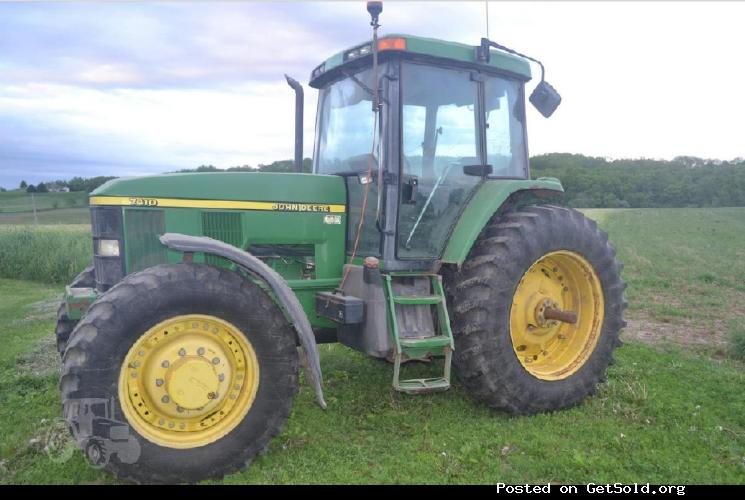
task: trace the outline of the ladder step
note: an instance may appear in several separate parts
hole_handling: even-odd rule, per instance
[[[429,296],[393,296],[393,301],[398,304],[405,305],[434,305],[442,303],[442,297],[435,295]]]
[[[426,348],[433,348],[449,346],[451,345],[451,340],[448,336],[440,335],[438,336],[434,336],[422,338],[400,338],[400,344],[403,349],[410,348],[415,348],[419,349]]]
[[[438,378],[417,379],[401,380],[396,388],[398,391],[410,394],[420,394],[425,393],[447,391],[450,387],[450,383],[448,379],[443,377],[436,377]]]

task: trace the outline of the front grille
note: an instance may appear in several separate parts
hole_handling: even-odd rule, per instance
[[[205,236],[227,243],[241,249],[244,243],[241,219],[241,213],[235,212],[202,212],[202,231]],[[212,255],[206,255],[205,259],[208,264],[226,267],[230,267],[230,262],[223,258]]]
[[[127,209],[125,213],[126,229],[126,251],[127,269],[130,274],[166,262],[167,258],[167,248],[159,241],[159,236],[165,232],[165,219],[163,210]]]
[[[95,275],[96,286],[99,291],[105,291],[122,279],[124,275],[124,271],[121,257],[123,249],[122,234],[122,210],[117,207],[91,207],[91,217]],[[120,257],[107,257],[97,255],[98,243],[99,239],[111,239],[119,241]]]

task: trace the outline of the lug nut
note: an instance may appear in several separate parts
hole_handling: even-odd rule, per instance
[[[161,366],[164,368],[168,368],[169,366],[169,362],[170,361],[166,360],[162,362]]]
[[[212,360],[212,362],[215,366],[216,365],[220,363],[220,359],[218,357],[214,357]]]
[[[170,401],[170,399],[168,395],[164,395],[161,399],[162,402],[165,403],[169,403]]]
[[[163,379],[156,379],[155,384],[159,387],[163,385],[164,383]]]
[[[201,356],[204,355],[205,351],[206,350],[202,347],[201,347],[197,349],[197,354]]]
[[[177,406],[176,411],[177,409],[177,412],[181,413],[185,410],[182,407],[178,406]]]
[[[207,398],[211,400],[217,398],[217,394],[214,392],[210,392],[207,394]]]
[[[225,378],[224,373],[223,375],[222,373],[218,375],[218,380],[221,382],[223,382]]]
[[[178,355],[182,357],[185,356],[186,352],[187,351],[183,348],[182,348],[178,351]]]

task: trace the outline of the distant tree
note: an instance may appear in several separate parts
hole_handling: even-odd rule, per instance
[[[92,191],[109,180],[117,178],[110,176],[97,176],[99,177],[87,178],[75,177],[69,180],[66,184],[70,191],[81,191],[90,192]]]
[[[6,188],[0,187],[0,192],[5,192],[8,190],[4,189]]]
[[[26,181],[24,180],[22,180],[20,184],[20,189],[26,189],[28,186]]]
[[[47,193],[48,191],[48,189],[45,183],[41,182],[36,187],[36,191],[39,193]]]
[[[32,184],[30,185],[28,185],[26,189],[26,192],[31,193],[36,193],[37,191],[36,187]]]

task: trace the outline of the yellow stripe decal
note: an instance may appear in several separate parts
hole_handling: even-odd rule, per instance
[[[297,212],[312,212],[345,213],[345,205],[331,204],[272,202],[244,201],[210,200],[137,197],[109,196],[92,196],[89,201],[90,205],[106,205],[140,207],[188,208],[251,210]]]

